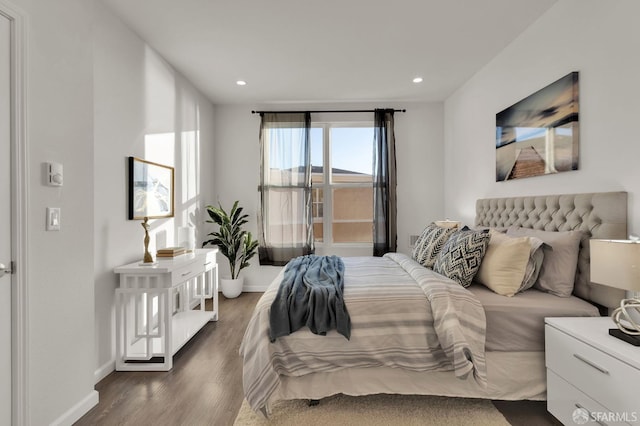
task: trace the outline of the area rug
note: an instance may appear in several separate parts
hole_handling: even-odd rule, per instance
[[[272,408],[272,414],[268,420],[252,411],[245,399],[242,405],[233,426],[283,425],[288,426],[335,425],[359,425],[374,426],[405,425],[485,426],[509,426],[508,422],[489,400],[407,395],[380,395],[354,397],[343,395],[338,395],[322,399],[317,406],[308,406],[308,400],[277,401]]]

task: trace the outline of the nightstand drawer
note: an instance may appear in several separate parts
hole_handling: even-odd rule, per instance
[[[550,370],[547,370],[547,410],[565,425],[581,424],[594,425],[606,425],[610,426],[619,425],[629,425],[622,420],[626,417],[617,418],[608,410],[580,391],[568,383]],[[584,423],[585,415],[588,420]]]
[[[610,411],[620,413],[639,412],[638,394],[640,396],[640,370],[633,367],[553,327],[547,325],[545,334],[546,344],[546,366],[576,388],[598,402]]]
[[[203,263],[193,262],[189,264],[173,271],[171,275],[172,275],[172,286],[185,282],[203,273],[205,269]]]

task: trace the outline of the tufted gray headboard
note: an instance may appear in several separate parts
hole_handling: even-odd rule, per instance
[[[610,308],[619,306],[620,299],[625,297],[624,291],[596,284],[590,282],[589,263],[589,238],[627,239],[627,192],[608,192],[603,193],[568,194],[541,196],[480,199],[476,203],[475,226],[498,227],[518,226],[548,231],[582,230],[585,234],[582,238],[574,291],[574,295]]]

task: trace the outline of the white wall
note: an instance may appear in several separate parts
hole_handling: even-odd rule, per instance
[[[91,17],[92,3],[84,0],[57,0],[53,1],[11,0],[25,13],[27,34],[26,71],[27,97],[28,215],[27,219],[28,229],[26,269],[28,290],[28,398],[27,403],[31,425],[45,425],[62,418],[72,422],[78,414],[98,401],[94,388],[93,304],[94,300],[93,273],[93,119]],[[64,186],[59,189],[43,185],[43,163],[48,161],[62,162],[64,169]],[[45,207],[61,207],[61,231],[45,232]]]
[[[630,232],[640,232],[640,198],[636,194],[640,176],[637,122],[640,115],[639,50],[640,28],[636,22],[640,12],[640,3],[635,0],[602,1],[598,0],[561,0],[445,102],[445,212],[447,216],[473,224],[475,200],[484,197],[608,191],[624,190],[630,192]],[[571,71],[580,71],[580,163],[578,171],[495,183],[495,114]]]
[[[175,218],[151,220],[151,236],[150,253],[155,254],[155,247],[177,245],[177,228],[188,224],[202,230],[202,181],[207,180],[208,189],[213,188],[211,167],[213,160],[213,106],[179,74],[105,6],[100,2],[96,2],[94,16],[94,141],[94,188],[95,224],[93,231],[95,250],[94,272],[95,286],[95,356],[92,371],[96,369],[96,381],[113,370],[115,358],[115,321],[114,292],[119,280],[113,272],[113,267],[142,259],[144,231],[139,220],[127,220],[127,156],[133,156],[175,167]]]
[[[407,108],[407,113],[395,113],[395,120],[398,178],[398,251],[409,253],[409,235],[420,233],[429,222],[443,217],[443,116],[443,105],[439,103],[404,103],[384,104],[369,103],[365,104],[301,105],[228,105],[216,106],[216,159],[214,163],[217,198],[211,198],[208,203],[221,202],[225,208],[231,206],[234,200],[238,200],[250,217],[248,228],[252,233],[257,234],[256,214],[258,210],[259,156],[258,138],[260,119],[258,114],[251,114],[251,110],[314,110],[337,109],[369,109],[379,107]],[[262,291],[273,279],[280,268],[259,265],[256,257],[251,266],[242,272],[245,277],[245,291]],[[364,114],[314,114],[311,120],[326,121],[361,121]],[[228,272],[227,259],[221,258],[221,273]],[[205,187],[204,194],[214,194],[211,190]]]

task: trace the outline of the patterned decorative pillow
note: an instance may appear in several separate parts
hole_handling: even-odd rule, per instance
[[[465,227],[462,229],[454,232],[450,237],[438,255],[434,265],[433,270],[438,273],[456,281],[464,287],[468,287],[479,269],[483,258],[486,252],[490,239],[490,235],[488,230],[484,230],[476,231]]]
[[[434,263],[437,256],[440,252],[446,242],[449,238],[456,230],[455,228],[443,228],[431,223],[424,229],[422,233],[416,241],[412,254],[412,258],[425,267],[429,268],[433,268]]]

